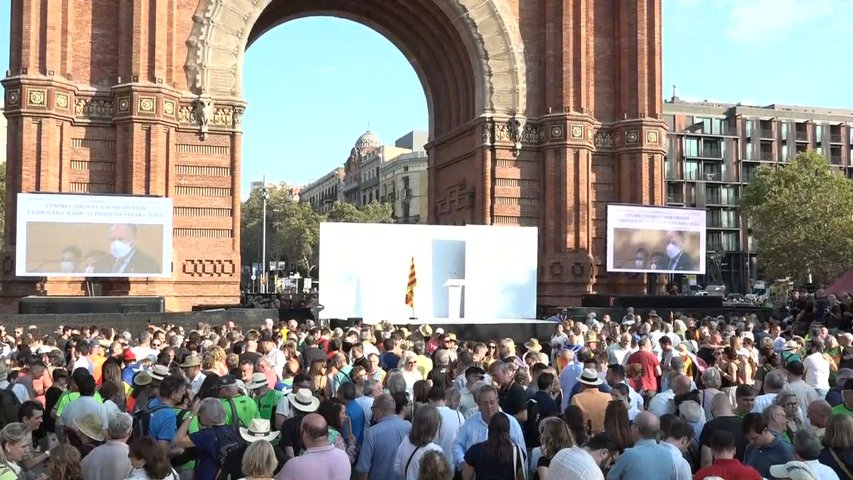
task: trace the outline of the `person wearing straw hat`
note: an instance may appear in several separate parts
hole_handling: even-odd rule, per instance
[[[95,448],[104,443],[104,425],[103,420],[98,414],[89,414],[79,418],[74,418],[73,425],[80,443],[79,445],[75,445],[77,439],[72,439],[71,443],[80,450],[82,456],[84,457]]]
[[[206,377],[206,375],[201,372],[201,358],[196,354],[190,354],[185,357],[184,361],[180,365],[191,384],[191,389],[194,395],[197,395]]]
[[[246,386],[250,393],[257,403],[260,418],[272,423],[275,430],[279,430],[287,416],[288,410],[287,400],[281,392],[269,388],[268,382],[264,374],[260,373],[254,373],[250,381]]]
[[[273,473],[277,473],[283,466],[286,460],[285,454],[278,445],[279,432],[271,430],[271,424],[267,419],[253,419],[247,427],[239,427],[239,434],[245,443],[239,448],[235,450],[233,454],[229,454],[223,465],[222,477],[234,479],[243,478],[247,478],[245,472],[243,472],[241,462],[249,446],[256,442],[263,441],[270,442],[276,459],[276,465]]]
[[[529,351],[539,352],[542,350],[542,346],[537,338],[531,338],[526,342],[524,343],[524,347]]]
[[[577,378],[578,384],[582,385],[582,391],[572,396],[570,404],[578,407],[582,412],[585,422],[591,425],[591,430],[593,436],[604,431],[604,422],[605,414],[608,403],[612,399],[611,395],[600,391],[599,387],[603,382],[594,368],[584,368],[581,374]]]
[[[427,324],[423,324],[418,327],[418,332],[422,335],[424,339],[428,339],[432,336],[433,332],[433,330],[431,326]]]

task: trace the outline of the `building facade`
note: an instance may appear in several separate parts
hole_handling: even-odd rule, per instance
[[[245,101],[244,63],[246,48],[274,27],[294,18],[331,15],[365,23],[394,41],[423,83],[429,112],[429,224],[473,224],[539,227],[538,303],[544,306],[573,305],[590,292],[623,293],[645,291],[644,280],[606,272],[606,205],[613,202],[658,205],[665,204],[661,0],[549,0],[534,2],[499,0],[408,0],[404,2],[335,0],[192,0],[106,1],[10,1],[10,61],[3,84],[8,125],[6,219],[0,265],[0,308],[15,312],[19,298],[30,295],[86,295],[86,284],[77,278],[16,278],[16,194],[20,191],[98,193],[168,197],[173,200],[172,277],[159,279],[124,278],[101,281],[103,295],[163,295],[168,310],[187,310],[198,304],[231,304],[240,298],[241,172]],[[278,95],[289,85],[262,94]]]
[[[313,209],[318,212],[325,213],[329,211],[335,202],[343,201],[344,173],[344,168],[340,167],[331,171],[322,177],[302,187],[300,198],[301,201],[310,203]]]
[[[416,151],[408,153],[404,153],[381,165],[379,174],[380,180],[380,202],[392,204],[392,214],[396,223],[426,224],[428,215],[428,176],[427,172],[428,164],[428,159],[425,151]]]
[[[775,104],[763,107],[707,102],[685,102],[675,96],[664,104],[664,118],[669,128],[667,157],[665,163],[666,203],[671,206],[707,209],[707,241],[708,257],[706,275],[697,279],[700,285],[724,283],[730,292],[749,293],[755,280],[762,279],[760,260],[756,258],[756,247],[747,221],[739,207],[744,190],[761,165],[779,165],[788,162],[799,153],[812,149],[826,156],[830,163],[849,178],[853,178],[853,112],[849,110],[791,106]]]

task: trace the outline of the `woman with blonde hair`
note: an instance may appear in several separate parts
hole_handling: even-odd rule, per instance
[[[842,414],[836,414],[829,417],[822,442],[824,447],[817,460],[822,464],[828,466],[837,474],[839,478],[853,478],[851,474],[853,471],[853,416]]]
[[[50,450],[49,461],[47,467],[48,471],[47,475],[47,479],[79,480],[83,479],[81,468],[81,457],[80,453],[75,447],[65,444],[60,444]]]
[[[434,451],[428,451],[421,458],[417,480],[453,480],[453,471],[442,454]]]
[[[301,359],[296,342],[292,341],[287,341],[282,348],[286,362],[291,368],[291,371],[294,371],[298,373],[302,371]]]
[[[561,449],[574,447],[574,441],[566,423],[557,417],[549,417],[542,420],[539,426],[541,449],[541,456],[538,460],[536,466],[536,473],[540,480],[546,477],[552,459]]]
[[[267,440],[259,440],[251,443],[245,451],[241,463],[242,472],[245,476],[243,480],[271,480],[274,471],[278,463],[273,447]]]
[[[32,447],[32,438],[30,430],[22,423],[15,422],[7,425],[0,431],[0,480],[17,480],[22,472],[22,468],[19,464],[22,460],[30,454]]]

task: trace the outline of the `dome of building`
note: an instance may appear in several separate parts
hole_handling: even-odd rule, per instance
[[[359,149],[370,148],[377,148],[382,146],[382,143],[378,136],[372,132],[368,130],[358,138],[353,148]]]

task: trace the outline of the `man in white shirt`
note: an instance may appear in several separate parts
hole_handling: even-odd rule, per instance
[[[801,418],[806,419],[806,425],[811,426],[806,418],[808,405],[813,401],[820,399],[819,395],[814,388],[803,381],[803,377],[805,370],[803,363],[795,361],[789,363],[786,367],[788,382],[783,389],[788,392],[794,393],[797,397],[801,414]]]
[[[785,386],[786,381],[786,377],[784,372],[780,370],[772,370],[766,374],[763,386],[765,393],[756,397],[755,398],[752,413],[763,413],[764,409],[772,405],[778,393],[782,391]]]
[[[94,374],[94,366],[92,362],[88,357],[89,353],[89,346],[85,342],[81,342],[73,348],[73,357],[75,360],[72,366],[71,373],[78,368],[86,368],[90,374]]]
[[[436,407],[441,417],[441,424],[440,429],[436,437],[433,441],[442,448],[442,452],[449,465],[453,465],[453,445],[465,419],[460,412],[450,408],[445,405],[446,399],[445,389],[438,387],[433,387],[429,392],[428,397],[430,404]]]
[[[140,334],[138,346],[130,348],[137,359],[141,361],[149,357],[159,355],[159,350],[151,348],[151,333],[147,331],[144,331]]]
[[[194,395],[197,395],[201,386],[206,378],[205,374],[201,373],[201,358],[196,354],[190,354],[185,357],[184,361],[180,366],[184,371],[186,376],[190,381],[191,385],[191,389]]]
[[[585,447],[576,446],[560,450],[552,459],[544,480],[604,480],[603,471],[618,454],[618,447],[613,441],[610,435],[603,433],[591,438]]]
[[[79,389],[80,397],[70,402],[64,409],[61,415],[57,420],[57,433],[61,432],[61,427],[73,427],[75,419],[81,419],[90,414],[95,414],[102,419],[103,429],[108,428],[108,423],[107,412],[103,404],[93,398],[95,391],[95,379],[91,376],[85,376],[75,381]]]
[[[608,365],[622,365],[625,358],[631,351],[631,335],[627,333],[620,334],[619,341],[607,347],[606,351],[608,358]]]
[[[828,466],[821,464],[818,460],[822,447],[821,440],[814,429],[804,429],[794,433],[793,444],[794,450],[797,458],[807,465],[815,475],[816,480],[839,480],[838,476],[833,469]]]
[[[805,383],[814,388],[820,398],[824,398],[830,389],[829,381],[830,369],[830,364],[823,354],[824,348],[824,344],[820,339],[814,338],[809,343],[809,355],[804,359],[803,364],[805,369],[804,378]]]
[[[672,455],[674,470],[673,480],[692,480],[692,473],[690,465],[685,459],[684,454],[694,437],[694,429],[687,421],[680,419],[671,425],[665,440],[659,444],[668,449]]]

